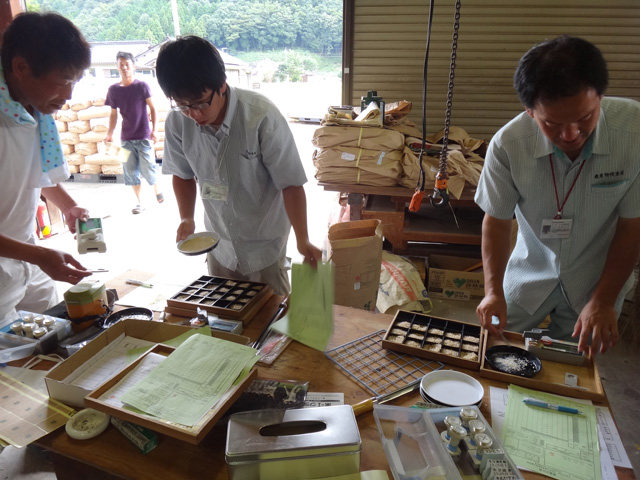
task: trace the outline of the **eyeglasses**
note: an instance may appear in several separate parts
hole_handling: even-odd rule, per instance
[[[173,105],[173,99],[171,99],[171,109],[175,111],[185,112],[189,110],[203,110],[209,107],[211,104],[216,92],[213,90],[207,102],[201,103],[185,105]]]

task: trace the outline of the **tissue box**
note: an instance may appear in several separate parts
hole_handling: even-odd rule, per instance
[[[361,439],[352,407],[348,405],[287,410],[275,409],[236,413],[230,417],[228,427],[225,459],[228,465],[230,480],[257,478],[262,480],[301,479],[321,478],[358,473],[360,464]]]

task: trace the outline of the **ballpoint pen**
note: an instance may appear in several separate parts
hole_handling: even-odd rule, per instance
[[[143,287],[148,288],[152,288],[153,286],[152,284],[146,283],[139,280],[131,279],[127,279],[126,282],[126,284],[134,285]]]
[[[579,415],[583,415],[583,412],[577,409],[560,405],[551,404],[546,402],[534,399],[527,397],[523,398],[523,403],[524,403],[530,406],[534,406],[550,410],[554,410],[567,413]]]

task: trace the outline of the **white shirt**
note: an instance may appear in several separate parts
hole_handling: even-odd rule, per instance
[[[539,131],[536,122],[523,112],[500,130],[490,143],[475,199],[477,204],[488,214],[499,219],[511,219],[515,213],[519,228],[516,246],[510,258],[505,275],[504,288],[509,297],[530,314],[535,312],[559,282],[573,308],[578,312],[584,307],[601,275],[618,218],[640,218],[640,103],[626,98],[602,98],[600,118],[590,141],[591,153],[587,147],[573,163],[561,152],[555,152],[552,143]],[[543,219],[551,219],[558,213],[549,156],[552,155],[560,204],[566,196],[584,159],[584,167],[563,209],[562,218],[573,220],[570,239],[540,239]]]
[[[210,127],[201,127],[180,112],[171,111],[166,119],[162,173],[186,179],[197,178],[205,211],[205,227],[220,236],[220,241],[213,254],[222,265],[244,275],[264,269],[277,261],[284,255],[291,226],[284,205],[282,190],[288,187],[305,185],[306,177],[293,136],[285,119],[274,104],[265,97],[252,91],[227,86],[229,99],[224,121],[216,133]]]

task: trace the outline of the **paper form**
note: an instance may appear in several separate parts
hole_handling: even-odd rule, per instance
[[[603,406],[595,406],[597,417],[599,432],[601,432],[612,462],[614,466],[625,468],[633,468],[626,452],[612,416],[608,408]],[[492,428],[497,435],[501,436],[508,396],[508,390],[497,387],[490,387],[491,419]],[[590,400],[572,398],[573,401],[586,404],[591,404]]]
[[[601,469],[595,407],[543,392],[510,385],[505,418],[502,433],[503,442],[510,456],[517,466],[561,480],[601,480]],[[521,402],[525,396],[553,404],[559,404],[581,410],[584,414],[578,415],[549,410],[529,406]]]
[[[145,377],[123,395],[121,399],[123,403],[138,409],[148,414],[183,425],[192,426],[217,403],[247,366],[255,364],[259,358],[256,350],[250,347],[202,335],[194,335],[189,338]]]
[[[123,335],[122,335],[109,344],[85,363],[76,369],[73,373],[63,380],[64,383],[71,384],[89,390],[94,390],[99,386],[111,378],[135,359],[128,356],[128,351],[142,347],[150,347],[155,343]],[[143,349],[140,354],[144,353]]]
[[[321,351],[325,351],[333,331],[333,300],[334,296],[333,285],[333,273],[330,264],[318,263],[316,270],[306,264],[293,264],[292,269],[292,287],[289,310],[286,316],[273,324],[272,328],[310,347]]]
[[[166,358],[163,354],[150,353],[141,360],[139,364],[123,377],[119,382],[104,393],[99,399],[117,408],[126,408],[121,399],[121,397],[138,382],[143,379]]]

